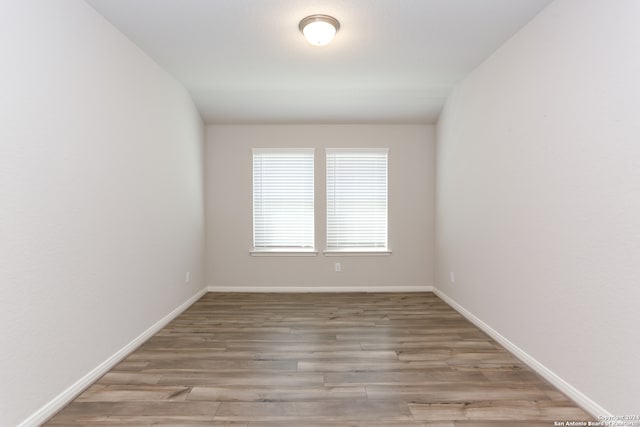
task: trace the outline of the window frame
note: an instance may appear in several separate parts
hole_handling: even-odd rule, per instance
[[[325,148],[325,197],[326,201],[325,212],[326,217],[325,220],[326,227],[325,234],[325,249],[323,252],[325,256],[366,256],[389,255],[392,253],[389,241],[389,185],[388,181],[389,171],[389,148]],[[385,200],[384,198],[385,209],[384,218],[385,246],[381,247],[369,246],[330,246],[330,210],[332,205],[330,199],[333,192],[330,186],[335,186],[335,182],[330,184],[331,175],[330,168],[334,164],[330,162],[330,155],[339,155],[340,153],[351,154],[351,155],[359,153],[366,154],[384,154],[384,182]]]
[[[316,214],[315,195],[315,148],[252,148],[252,248],[249,253],[253,256],[313,256],[317,255],[315,229]],[[264,169],[260,169],[261,179],[256,180],[256,166],[257,156],[270,155],[277,157],[278,153],[283,156],[301,154],[311,157],[311,170],[304,172],[307,182],[306,186],[311,188],[310,195],[303,192],[297,195],[307,196],[308,200],[296,200],[294,204],[297,208],[306,203],[311,203],[311,223],[309,229],[304,230],[311,245],[303,244],[299,246],[294,244],[290,245],[275,246],[261,245],[257,238],[258,231],[257,222],[261,217],[256,215],[256,211],[260,208],[256,206],[256,182],[264,183]],[[301,214],[300,220],[305,219]],[[291,209],[292,205],[284,209]],[[262,230],[263,234],[269,232]],[[295,166],[295,161],[290,164]],[[283,191],[282,188],[275,191]],[[300,166],[304,163],[300,161]]]

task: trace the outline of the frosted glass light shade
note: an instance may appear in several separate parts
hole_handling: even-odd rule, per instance
[[[340,26],[338,21],[333,17],[326,15],[312,15],[305,18],[300,21],[299,28],[309,43],[313,45],[320,46],[328,44],[334,37]]]

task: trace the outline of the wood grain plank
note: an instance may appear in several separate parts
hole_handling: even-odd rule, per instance
[[[209,293],[137,349],[48,422],[52,426],[133,426],[322,427],[507,427],[547,427],[554,420],[592,420],[587,414],[507,351],[431,293],[365,293],[314,294]]]

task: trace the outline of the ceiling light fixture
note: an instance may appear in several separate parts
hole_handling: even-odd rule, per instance
[[[328,15],[317,14],[308,16],[302,19],[299,24],[299,28],[309,43],[313,45],[320,46],[326,45],[332,40],[339,29],[340,25],[338,20]]]

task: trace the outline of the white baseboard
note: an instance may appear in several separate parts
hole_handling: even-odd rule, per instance
[[[574,387],[534,358],[499,333],[462,306],[438,289],[434,287],[434,293],[463,316],[504,347],[533,370],[544,378],[575,402],[586,411],[596,418],[600,416],[611,417],[613,414],[606,410]]]
[[[83,391],[116,365],[139,346],[160,330],[189,307],[203,295],[208,291],[206,287],[196,294],[153,325],[136,338],[99,365],[45,405],[17,426],[20,427],[33,427],[40,426],[69,403]]]
[[[208,292],[235,292],[264,293],[332,293],[357,292],[364,292],[368,293],[381,292],[433,292],[434,286],[423,285],[425,286],[339,286],[296,286],[294,287],[280,286],[275,287],[271,286],[211,286],[207,288]]]

